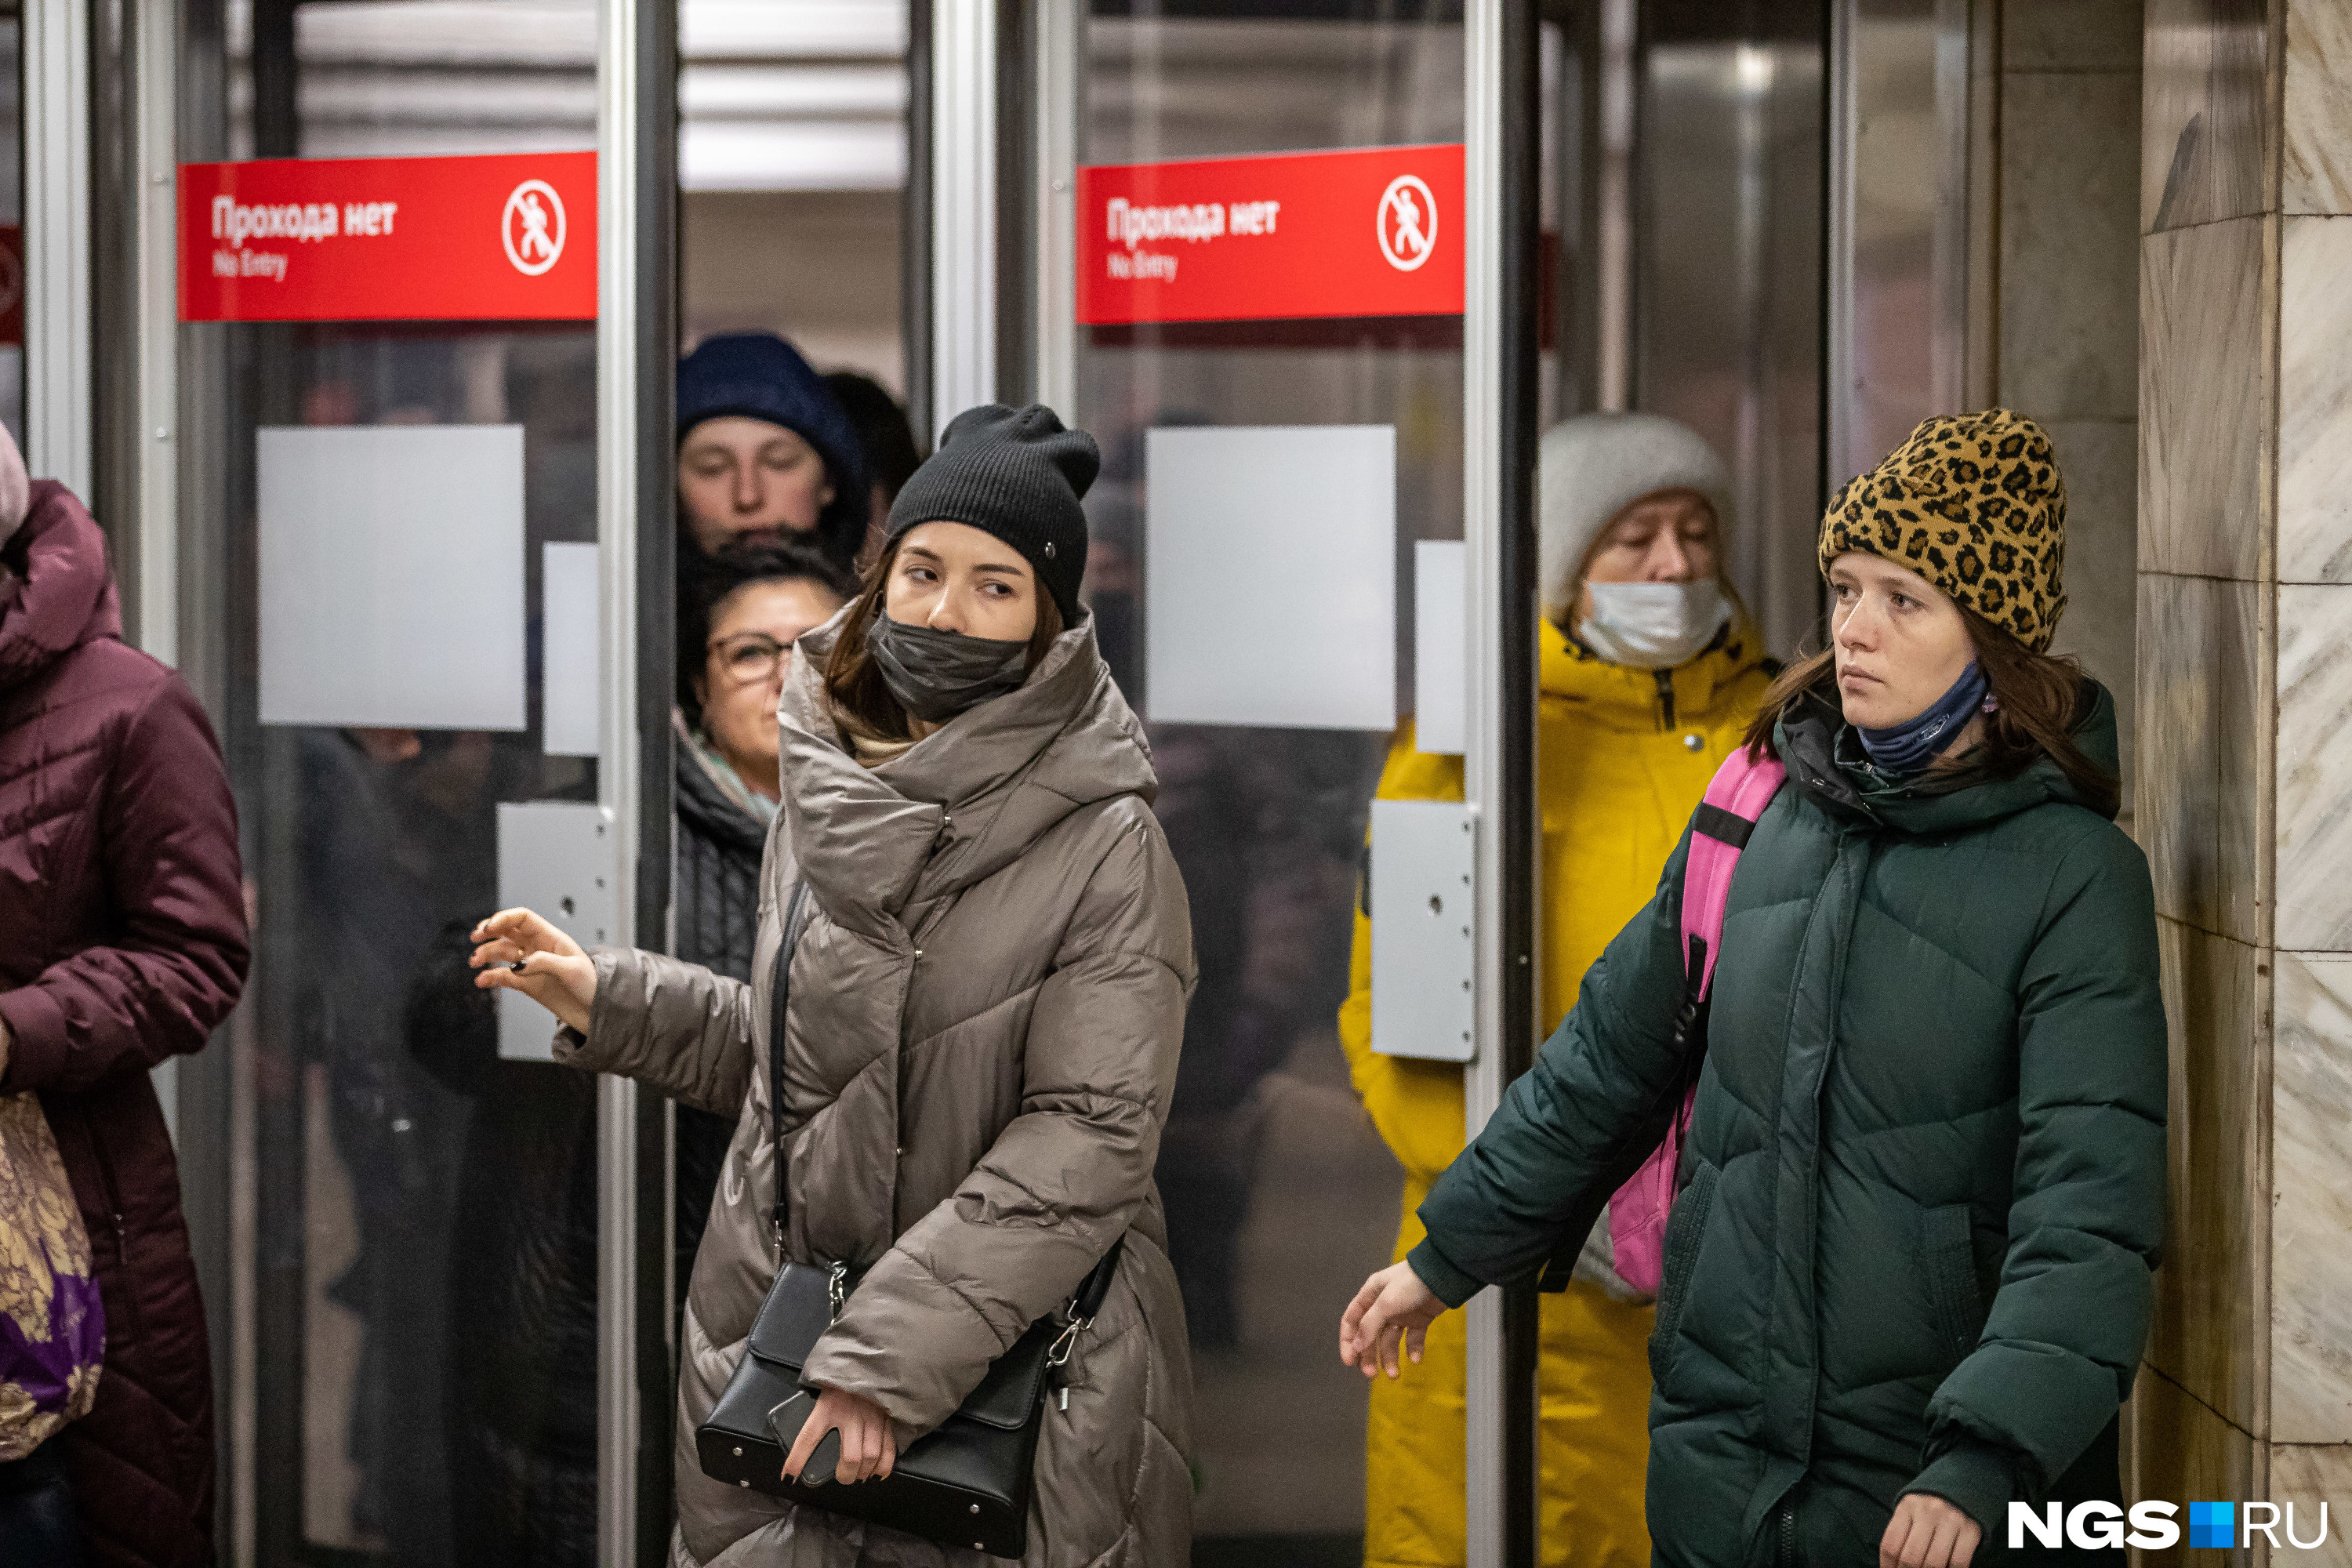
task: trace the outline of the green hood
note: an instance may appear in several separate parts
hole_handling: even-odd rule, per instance
[[[1931,835],[1986,825],[2048,802],[2094,808],[2053,761],[2043,755],[2021,772],[2001,778],[1977,770],[1893,781],[1871,767],[1852,725],[1845,723],[1825,685],[1814,689],[1775,726],[1775,746],[1793,783],[1837,819],[1863,819],[1911,835]],[[2094,699],[2074,731],[2074,740],[2090,759],[2111,774],[2118,773],[2118,730],[2114,698],[2102,684],[2084,679]]]

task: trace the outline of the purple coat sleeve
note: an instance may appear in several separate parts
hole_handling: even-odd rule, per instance
[[[104,877],[105,889],[60,889],[65,898],[96,893],[109,911],[109,935],[51,964],[29,984],[0,994],[0,1014],[12,1037],[0,1091],[80,1091],[121,1070],[146,1070],[175,1054],[197,1051],[235,1005],[247,970],[248,950],[235,807],[212,727],[184,682],[166,677],[125,720],[98,814],[99,838],[90,874]]]

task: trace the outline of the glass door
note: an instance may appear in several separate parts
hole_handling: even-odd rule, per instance
[[[1089,497],[1091,604],[1108,663],[1148,724],[1162,786],[1157,806],[1191,897],[1199,973],[1158,1175],[1194,1353],[1198,1563],[1353,1565],[1365,1553],[1367,1428],[1389,1414],[1330,1350],[1337,1312],[1369,1272],[1391,1260],[1432,1171],[1404,1164],[1362,1111],[1348,1046],[1379,1072],[1344,1020],[1369,808],[1399,719],[1412,708],[1415,574],[1463,538],[1463,367],[1459,288],[1465,30],[1459,20],[1394,20],[1390,7],[1129,7],[1097,4],[1085,18],[1076,60],[1076,318],[1071,413],[1103,443],[1106,471]],[[1445,268],[1450,287],[1407,313],[1328,314],[1328,238],[1307,210],[1336,185],[1365,242],[1390,184],[1396,188],[1366,283],[1376,293]],[[1450,1117],[1459,1139],[1459,1098],[1450,1105],[1400,1104],[1401,1121]],[[1429,1479],[1459,1508],[1458,1461]]]
[[[639,595],[635,431],[650,380],[656,492],[667,489],[667,305],[668,226],[642,221],[676,164],[656,115],[648,149],[631,84],[672,49],[675,19],[608,0],[512,6],[413,0],[196,0],[180,9],[178,248],[183,658],[220,721],[243,822],[255,972],[229,1039],[226,1126],[188,1130],[224,1147],[233,1174],[227,1300],[212,1301],[215,1333],[229,1342],[222,1474],[231,1560],[267,1564],[582,1564],[636,1561],[666,1537],[665,1163],[650,1159],[651,1196],[635,1194],[636,1144],[660,1136],[626,1089],[552,1064],[549,1019],[470,986],[466,931],[500,904],[530,901],[587,941],[628,942],[666,900],[667,766],[642,767],[635,690],[667,693],[667,525]],[[635,1247],[636,1209],[651,1213],[652,1243]]]
[[[993,222],[1026,268],[996,279],[992,367],[999,396],[1040,395],[1102,444],[1085,593],[1108,663],[1148,727],[1160,783],[1157,809],[1189,889],[1199,975],[1157,1174],[1192,1348],[1196,1565],[1505,1562],[1509,1470],[1533,1471],[1528,1447],[1506,1442],[1504,1317],[1494,1296],[1446,1320],[1421,1379],[1370,1388],[1332,1352],[1338,1315],[1362,1279],[1418,1240],[1417,1202],[1534,1042],[1524,994],[1526,822],[1532,658],[1520,554],[1532,453],[1534,345],[1502,336],[1503,283],[1533,280],[1534,227],[1503,222],[1504,29],[1535,33],[1526,7],[1397,7],[1348,0],[1256,5],[1037,1],[1000,31],[999,89],[1028,108],[1026,145],[999,150]],[[939,384],[967,386],[975,302],[942,259],[931,307]],[[1370,931],[1407,886],[1427,962],[1372,965]],[[932,65],[936,113],[956,113],[969,72],[943,34]],[[973,196],[936,194],[933,245],[953,244]]]
[[[1162,784],[1158,807],[1192,899],[1200,972],[1158,1174],[1194,1351],[1198,1562],[1352,1564],[1364,1552],[1368,1389],[1329,1352],[1336,1307],[1402,1242],[1399,1225],[1432,1173],[1403,1168],[1361,1112],[1340,1031],[1368,810],[1404,699],[1417,544],[1462,539],[1462,365],[1458,297],[1413,314],[1327,316],[1307,299],[1229,298],[1183,300],[1221,251],[1272,248],[1330,183],[1396,184],[1403,208],[1383,218],[1388,250],[1416,263],[1459,217],[1458,188],[1418,167],[1448,163],[1463,140],[1461,24],[1382,20],[1383,6],[1312,17],[1097,7],[1086,18],[1078,70],[1078,300],[1074,416],[1105,444],[1106,474],[1090,497],[1092,603],[1109,663],[1148,721]],[[1313,262],[1288,256],[1278,282],[1315,292]],[[1308,499],[1328,485],[1356,505],[1325,509]],[[1232,480],[1272,505],[1233,509]],[[1373,232],[1373,201],[1358,199],[1357,226]],[[1448,1497],[1461,1495],[1458,1471],[1437,1479]]]

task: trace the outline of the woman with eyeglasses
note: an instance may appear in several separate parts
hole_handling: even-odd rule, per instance
[[[708,557],[680,556],[676,767],[675,952],[680,959],[748,983],[758,924],[758,879],[767,836],[780,798],[778,704],[793,643],[848,603],[856,585],[844,571],[810,544],[753,541],[730,545]],[[677,1109],[675,1258],[677,1298],[682,1300],[732,1129],[732,1121],[681,1103]]]

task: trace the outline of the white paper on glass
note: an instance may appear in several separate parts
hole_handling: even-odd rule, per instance
[[[1465,751],[1465,715],[1467,705],[1465,543],[1460,542],[1422,541],[1415,543],[1414,591],[1415,620],[1414,656],[1415,750],[1423,753],[1460,754]]]
[[[266,723],[432,729],[519,730],[525,728],[523,437],[520,426],[268,427],[257,432],[260,720]]]
[[[541,607],[541,721],[543,752],[552,756],[593,757],[601,752],[601,715],[599,674],[600,608],[597,544],[549,542],[542,546]]]
[[[1466,1062],[1475,1053],[1474,929],[1475,821],[1472,808],[1461,803],[1377,800],[1371,803],[1369,881],[1371,952],[1371,1049],[1389,1055]]]
[[[1387,731],[1396,724],[1395,437],[1392,426],[1152,428],[1147,435],[1146,691],[1154,721]]]
[[[498,905],[501,908],[530,908],[584,946],[610,942],[617,922],[616,868],[612,813],[592,803],[539,802],[497,805]],[[551,1061],[557,1021],[547,1009],[519,992],[499,991],[499,1055],[505,1059]]]

